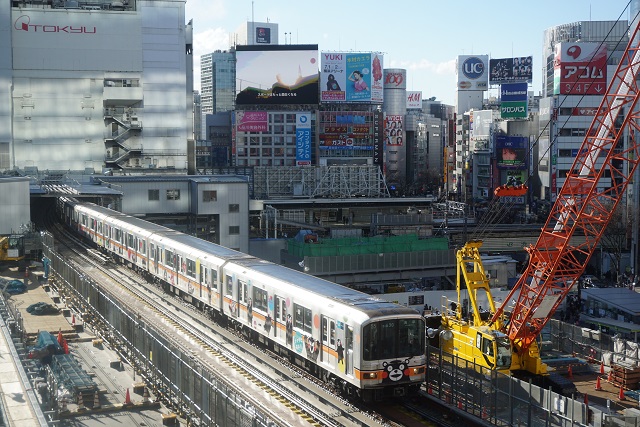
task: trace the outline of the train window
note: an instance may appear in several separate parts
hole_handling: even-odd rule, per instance
[[[92,218],[91,217],[90,223],[91,221],[91,229],[95,231],[96,229],[96,220]]]
[[[115,229],[115,240],[118,242],[120,242],[121,238],[121,230],[117,229]]]
[[[140,250],[139,251],[142,255],[146,255],[146,241],[144,240],[140,240],[139,243]]]
[[[98,222],[98,233],[102,234],[103,230],[103,224],[100,220],[100,222]]]
[[[196,265],[195,261],[188,259],[186,260],[187,268],[187,273],[186,271],[187,276],[194,278],[195,278],[196,270]]]
[[[155,253],[154,248],[155,250],[155,246],[154,244],[150,244],[150,258],[151,260],[155,260]]]
[[[325,345],[328,341],[328,319],[327,319],[323,317],[322,322],[322,340]]]
[[[173,268],[174,266],[174,255],[172,251],[168,250],[165,249],[165,253],[164,260],[165,258],[165,263],[168,267]]]
[[[136,245],[135,247],[134,237],[132,234],[128,233],[127,234],[127,247],[135,250]]]
[[[266,290],[261,289],[254,286],[252,289],[253,305],[255,309],[258,309],[263,311],[267,311],[268,306],[267,305],[268,294]]]
[[[335,322],[331,320],[330,325],[330,344],[333,346],[335,346],[336,334]]]
[[[87,226],[87,217],[84,213],[82,216],[82,224],[83,226]]]
[[[228,295],[232,295],[233,287],[233,280],[231,276],[227,275],[226,278],[226,292]]]
[[[248,292],[246,283],[244,281],[238,280],[238,285],[240,290],[239,301],[244,302],[248,301]]]
[[[304,307],[294,303],[294,326],[306,332],[311,333],[312,331],[312,313],[310,309]]]
[[[213,269],[211,269],[211,274],[212,286],[215,291],[216,289],[217,291],[218,287],[217,270]]]

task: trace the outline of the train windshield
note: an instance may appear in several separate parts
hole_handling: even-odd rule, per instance
[[[425,350],[425,327],[423,319],[392,319],[371,323],[365,326],[363,332],[363,360],[395,359],[406,358],[424,354]]]

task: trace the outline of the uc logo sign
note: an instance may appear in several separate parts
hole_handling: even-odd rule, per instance
[[[463,62],[462,67],[463,74],[470,79],[477,79],[481,77],[484,73],[484,63],[480,58],[476,57],[469,57]]]

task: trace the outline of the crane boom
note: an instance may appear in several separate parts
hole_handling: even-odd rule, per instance
[[[635,111],[640,95],[637,78],[640,68],[640,41],[637,34],[640,26],[636,26],[621,60],[586,135],[578,154],[551,210],[546,223],[536,243],[526,248],[529,255],[528,265],[507,298],[494,314],[492,321],[496,320],[503,314],[506,304],[516,299],[508,324],[508,336],[517,348],[526,349],[533,343],[555,311],[582,274],[585,266],[594,252],[638,165],[640,158],[640,144],[634,138],[639,126],[640,112]],[[610,173],[611,185],[607,188],[597,188],[605,172]],[[570,239],[575,235],[584,235],[585,239],[582,244]],[[628,130],[629,142],[623,147],[622,136]],[[623,120],[618,120],[623,110],[626,114]]]

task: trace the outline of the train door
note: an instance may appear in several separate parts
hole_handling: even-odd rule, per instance
[[[286,309],[284,305],[284,299],[275,294],[274,299],[274,337],[278,336],[278,332],[279,325],[284,325],[286,317]]]
[[[203,288],[206,284],[206,268],[201,264],[199,259],[196,259],[196,271],[200,272],[199,273],[198,276],[199,292],[199,296],[201,300],[203,296]],[[209,294],[208,300],[210,304],[210,292]],[[209,289],[207,286],[207,291],[209,291]]]
[[[345,325],[345,349],[346,353],[345,358],[345,374],[349,375],[353,375],[353,352],[354,354],[353,347],[353,327],[349,325]]]
[[[229,275],[226,276],[225,292],[225,296],[230,299],[229,305],[229,309],[231,317],[238,317],[238,307],[237,300],[238,302],[237,293],[237,286],[234,290],[234,284],[233,277]]]
[[[336,350],[336,323],[334,319],[322,316],[322,322],[321,320],[322,328],[321,332],[322,336],[322,350],[320,356],[320,360],[329,363],[331,353]]]

